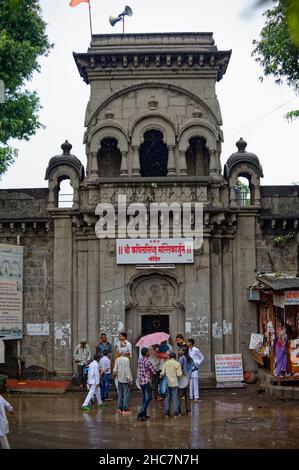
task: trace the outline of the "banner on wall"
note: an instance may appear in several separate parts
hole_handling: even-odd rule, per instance
[[[193,263],[193,238],[178,238],[156,239],[140,239],[117,239],[117,264],[146,264],[189,263]]]
[[[23,283],[23,246],[4,244],[0,243],[0,338],[8,340],[11,339],[22,339],[23,307],[22,303]]]

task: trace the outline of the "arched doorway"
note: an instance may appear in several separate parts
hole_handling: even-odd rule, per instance
[[[187,171],[189,176],[209,176],[209,169],[210,161],[209,152],[206,146],[206,142],[204,138],[198,137],[192,137],[189,141],[189,146],[186,152],[186,159]]]
[[[160,131],[155,129],[144,132],[144,141],[140,147],[140,173],[142,177],[167,176],[168,150],[167,145],[163,141],[163,133]]]
[[[106,138],[101,141],[101,146],[98,155],[98,164],[99,172],[100,176],[105,177],[109,177],[120,176],[121,160],[121,153],[118,147],[118,141],[113,138]]]
[[[132,364],[134,373],[136,376],[139,349],[134,347],[140,337],[157,331],[163,331],[170,334],[171,338],[171,343],[178,332],[184,333],[184,309],[181,302],[180,286],[176,278],[172,276],[154,273],[140,275],[134,278],[131,283],[129,288],[130,292],[130,301],[127,305],[126,310],[126,329],[129,339],[133,345],[133,360]]]

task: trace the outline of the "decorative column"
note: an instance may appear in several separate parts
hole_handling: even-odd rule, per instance
[[[180,175],[187,175],[188,173],[187,169],[186,158],[185,151],[181,150],[179,151],[180,169]]]
[[[136,145],[132,146],[133,153],[132,168],[132,176],[140,176],[140,166],[139,149],[140,149],[139,145]]]
[[[254,201],[251,202],[256,206],[261,207],[261,195],[260,193],[259,178],[255,184],[254,189]]]
[[[210,165],[209,172],[210,176],[218,176],[217,171],[218,167],[217,162],[217,151],[215,150],[210,150]]]
[[[53,366],[58,376],[71,375],[73,362],[72,323],[73,314],[72,293],[73,289],[72,284],[73,253],[72,234],[72,221],[67,209],[53,215],[54,229],[54,237],[53,241],[54,245],[53,258],[53,317],[52,315],[54,333]]]
[[[127,153],[126,151],[122,151],[121,153],[122,159],[121,157],[121,162],[120,175],[123,176],[128,176],[128,170],[127,157]]]
[[[72,209],[78,209],[79,207],[79,183],[74,183],[76,184],[72,184],[74,192],[73,198],[73,202]]]
[[[57,207],[56,204],[55,191],[57,183],[54,181],[50,181],[49,183],[49,187],[48,204],[47,209],[49,210],[54,208]]]
[[[235,181],[233,180],[234,181],[230,181],[230,206],[235,207],[239,206],[238,205],[236,200],[235,185]]]
[[[89,181],[93,182],[97,182],[99,178],[98,166],[97,159],[97,152],[93,152],[95,151],[91,152],[90,153],[89,159],[90,163],[90,172],[88,178]]]
[[[211,300],[211,313],[212,335],[212,357],[216,354],[223,354],[223,294],[222,271],[222,252],[221,235],[215,234],[210,240],[210,268],[211,284],[210,288]]]
[[[233,250],[232,245],[234,228],[227,228],[227,232],[231,232],[222,239],[222,261],[223,265],[222,274],[223,296],[223,336],[224,354],[230,354],[234,352],[234,338],[233,334],[234,314],[233,293],[234,289],[233,278]]]
[[[169,176],[176,175],[176,166],[174,154],[174,147],[173,145],[169,145],[168,148],[168,158],[167,175]]]

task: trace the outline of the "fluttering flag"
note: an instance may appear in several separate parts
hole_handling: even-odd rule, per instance
[[[80,4],[81,3],[89,3],[89,0],[71,0],[69,4],[69,6],[74,7]]]
[[[91,6],[91,0],[70,0],[69,6],[74,7],[80,4],[81,3],[88,3],[89,11],[89,16],[90,28],[91,40],[92,38],[92,23]]]

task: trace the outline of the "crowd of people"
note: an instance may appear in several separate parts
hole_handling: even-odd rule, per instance
[[[158,344],[147,347],[140,348],[136,382],[137,387],[142,390],[142,401],[137,420],[144,421],[150,418],[146,412],[154,394],[156,400],[165,401],[165,418],[170,417],[172,407],[174,417],[180,416],[183,412],[183,406],[186,416],[191,410],[191,401],[199,402],[199,368],[204,359],[203,353],[195,346],[195,341],[191,338],[185,341],[183,334],[178,334],[175,339],[177,355],[167,340]],[[113,376],[118,396],[117,413],[124,415],[131,415],[130,404],[130,393],[133,382],[133,377],[131,369],[132,347],[125,332],[119,334],[119,341],[114,361],[112,346],[107,339],[107,335],[102,332],[99,344],[91,362],[91,349],[86,340],[82,338],[74,353],[74,359],[78,366],[78,374],[80,381],[80,387],[87,387],[88,393],[82,406],[82,411],[90,411],[92,401],[96,398],[97,406],[101,408],[105,407],[110,400],[109,395],[111,380]]]
[[[142,401],[137,420],[144,421],[150,418],[146,412],[154,394],[155,400],[163,400],[165,404],[165,417],[169,418],[172,407],[174,418],[182,414],[184,404],[186,416],[191,410],[191,400],[199,402],[199,379],[198,370],[204,359],[203,353],[195,346],[194,339],[185,340],[182,334],[178,334],[175,339],[178,350],[176,355],[168,341],[148,347],[141,348],[139,357],[136,383],[142,392]],[[74,351],[74,360],[78,367],[78,374],[81,389],[86,386],[88,392],[81,409],[87,411],[91,410],[91,403],[95,400],[100,408],[105,407],[108,401],[112,401],[109,397],[111,379],[113,375],[118,396],[117,413],[126,416],[131,415],[130,404],[130,392],[133,381],[133,377],[131,369],[132,345],[127,339],[127,334],[124,332],[119,334],[119,341],[114,361],[112,345],[107,341],[107,335],[103,332],[92,361],[92,351],[85,338],[81,339],[80,343]],[[13,407],[0,394],[0,444],[3,449],[9,449],[9,443],[7,437],[9,430],[6,412],[14,413]]]

